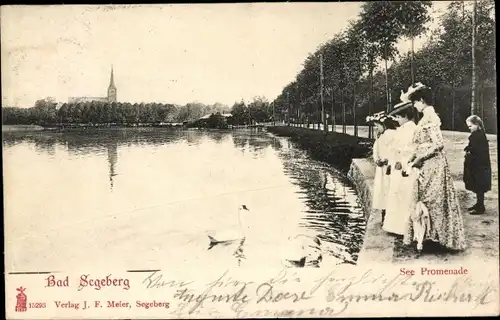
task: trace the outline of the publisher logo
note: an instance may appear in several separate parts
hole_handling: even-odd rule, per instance
[[[27,297],[25,293],[23,292],[27,289],[22,287],[21,287],[16,289],[16,290],[20,292],[16,295],[17,301],[15,311],[18,312],[26,312],[27,310]]]

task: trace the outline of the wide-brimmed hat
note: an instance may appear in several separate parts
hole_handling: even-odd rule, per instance
[[[401,102],[395,105],[392,111],[387,115],[392,116],[393,116],[408,108],[413,106],[413,103],[410,101],[403,101],[405,102]]]
[[[371,123],[378,122],[383,124],[386,120],[390,119],[394,120],[393,119],[391,116],[387,115],[385,111],[382,111],[366,117],[366,121],[367,123]]]

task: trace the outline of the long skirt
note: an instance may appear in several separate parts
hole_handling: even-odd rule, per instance
[[[377,166],[375,170],[374,185],[372,203],[372,208],[379,210],[386,209],[386,202],[388,191],[390,184],[390,175],[386,175],[387,166],[379,167]]]
[[[413,199],[415,198],[413,194],[414,191],[415,177],[410,171],[408,176],[403,178],[401,170],[393,170],[391,173],[391,177],[389,191],[387,198],[386,213],[383,229],[388,232],[400,235],[404,234],[407,222],[409,218],[411,211],[414,207]]]
[[[455,250],[464,250],[466,246],[463,218],[461,213],[455,188],[447,160],[444,154],[441,152],[435,156],[425,161],[418,175],[416,185],[415,183],[416,201],[422,202],[428,210],[430,221],[429,229],[425,233],[424,240],[431,240],[439,243],[443,246]],[[408,220],[405,227],[404,239],[404,243],[408,245],[414,241],[415,235],[412,222]]]

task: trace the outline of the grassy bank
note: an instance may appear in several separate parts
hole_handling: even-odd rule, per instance
[[[267,131],[276,135],[281,136],[288,137],[300,147],[308,152],[314,159],[326,162],[333,165],[338,168],[344,170],[348,170],[353,158],[363,158],[370,155],[373,143],[370,139],[358,137],[336,132],[328,132],[326,135],[323,131],[284,126],[277,127],[268,127]]]

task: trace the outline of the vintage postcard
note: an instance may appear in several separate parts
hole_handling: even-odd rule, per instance
[[[499,316],[499,248],[495,9],[493,0],[469,1],[385,1],[313,3],[240,3],[125,5],[49,5],[1,6],[2,147],[5,253],[6,319],[65,319],[264,318],[482,316]]]

